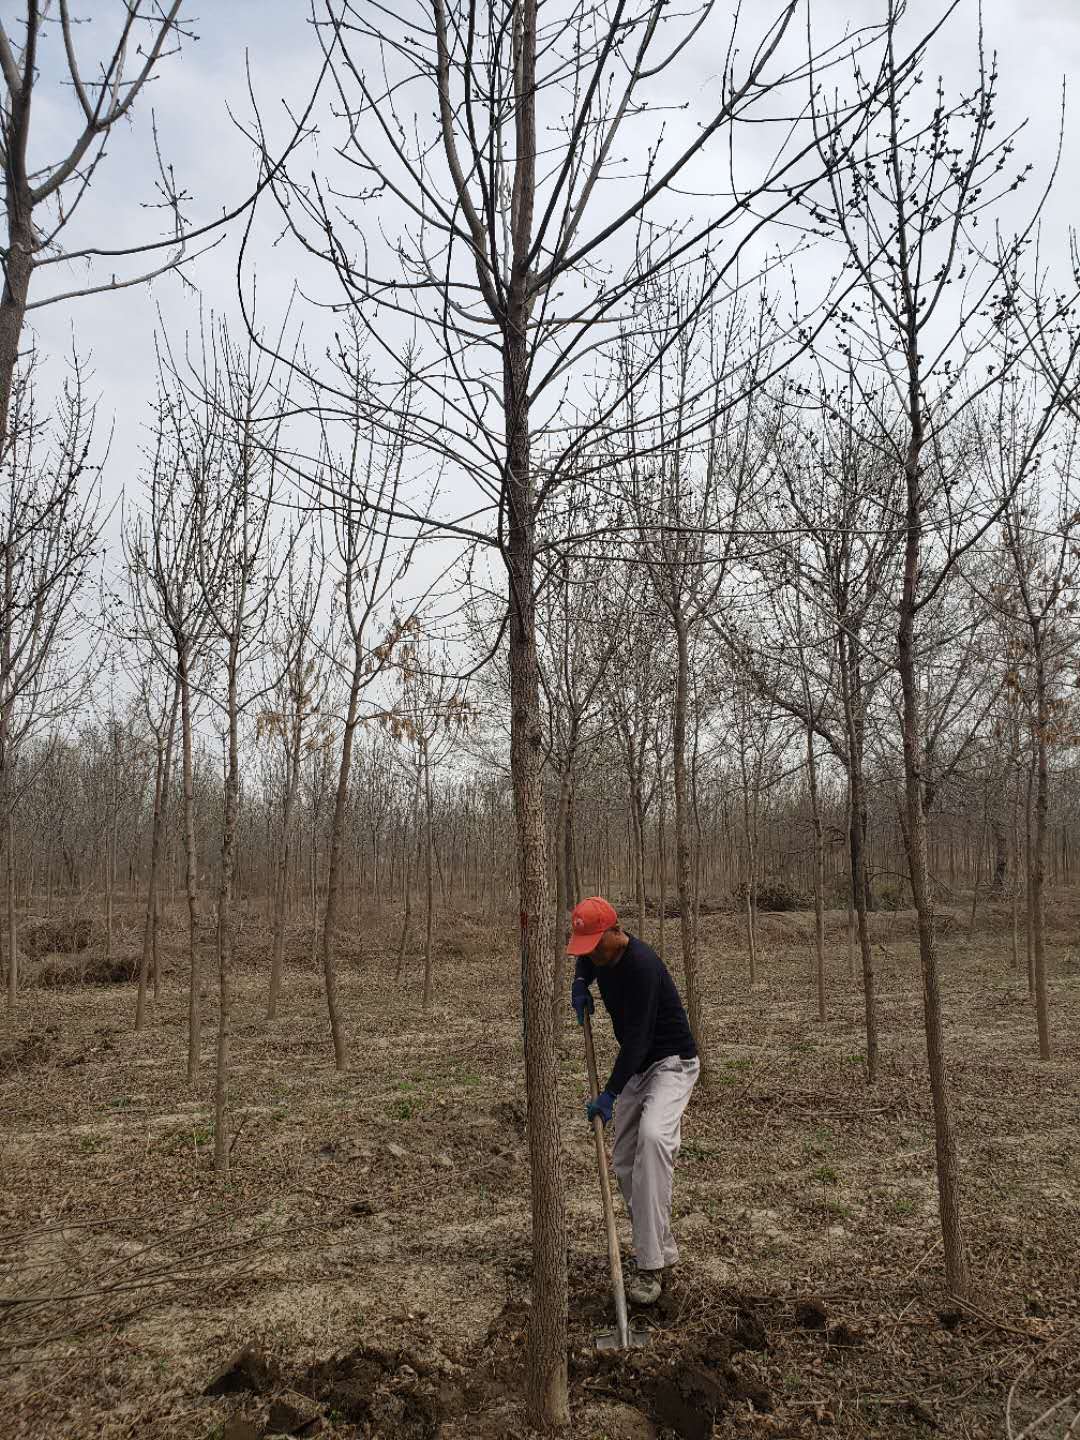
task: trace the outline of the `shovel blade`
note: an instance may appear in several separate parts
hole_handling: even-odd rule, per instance
[[[595,1349],[602,1351],[616,1351],[625,1348],[640,1348],[647,1345],[649,1333],[647,1327],[639,1325],[630,1325],[628,1333],[628,1346],[624,1347],[620,1344],[618,1332],[613,1329],[598,1332],[595,1337]]]

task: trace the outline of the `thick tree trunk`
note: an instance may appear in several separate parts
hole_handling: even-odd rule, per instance
[[[8,217],[8,244],[4,267],[4,282],[0,302],[0,462],[6,454],[11,400],[33,264],[33,250],[31,208],[28,187],[14,182],[9,166],[6,178]],[[25,111],[21,100],[15,96],[10,103],[9,136],[13,137],[20,127],[18,111],[22,111],[25,125]]]
[[[520,47],[518,138],[518,180],[520,184],[514,259],[504,335],[504,410],[506,426],[506,548],[510,609],[511,766],[517,834],[528,1151],[530,1162],[533,1261],[532,1298],[526,1358],[526,1403],[529,1422],[541,1430],[568,1424],[566,1219],[557,1095],[557,1064],[552,1016],[553,972],[548,903],[543,788],[543,738],[535,622],[534,579],[535,521],[528,406],[529,377],[527,331],[529,308],[526,267],[534,193],[536,0],[525,0]]]

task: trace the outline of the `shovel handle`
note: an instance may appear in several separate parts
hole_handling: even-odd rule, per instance
[[[598,1115],[592,1121],[596,1148],[598,1168],[607,1235],[609,1265],[615,1306],[617,1336],[619,1348],[628,1348],[630,1341],[627,1307],[623,1275],[603,1133],[603,1122]],[[600,1093],[590,1015],[586,1010],[583,1023],[589,1084],[594,1101]]]

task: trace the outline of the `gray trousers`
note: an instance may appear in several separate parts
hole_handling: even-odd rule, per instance
[[[681,1144],[681,1118],[700,1071],[699,1059],[684,1060],[674,1055],[657,1062],[643,1073],[633,1076],[619,1095],[614,1114],[613,1166],[631,1219],[636,1263],[639,1269],[656,1270],[677,1263],[679,1255],[670,1224],[674,1162]]]

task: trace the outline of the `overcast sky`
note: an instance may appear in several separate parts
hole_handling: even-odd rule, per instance
[[[163,150],[188,196],[189,219],[210,219],[249,190],[255,172],[251,148],[228,113],[246,124],[251,120],[245,65],[272,133],[280,138],[287,128],[282,100],[297,108],[308,94],[320,60],[301,0],[208,0],[183,6],[198,37],[162,66],[151,97]],[[104,490],[112,498],[136,479],[140,439],[154,377],[154,337],[160,312],[173,337],[191,326],[197,315],[197,298],[170,277],[143,291],[130,290],[35,311],[31,318],[39,349],[54,360],[74,343],[91,361],[103,420],[116,426]],[[1077,0],[983,0],[987,46],[1001,55],[1001,107],[1004,122],[1031,117],[1019,151],[1045,170],[1056,143],[1061,86],[1080,88],[1080,6]],[[115,139],[78,232],[111,246],[154,235],[157,218],[140,207],[155,196],[148,104],[143,104],[133,125]],[[246,279],[257,273],[260,300],[268,316],[286,301],[305,267],[294,245],[277,240],[269,209],[252,242]],[[1061,180],[1046,212],[1047,252],[1061,256],[1074,209],[1080,158],[1080,100],[1068,116]],[[235,228],[190,271],[206,305],[234,315],[239,228]],[[964,0],[934,50],[932,64],[954,85],[970,79],[977,12],[975,0]],[[670,123],[690,125],[706,111],[721,58],[696,44],[673,82],[687,109]],[[62,151],[72,116],[70,97],[43,83],[36,102],[35,129],[38,160]],[[814,37],[834,37],[843,25],[878,15],[877,0],[814,0]],[[77,36],[88,57],[94,55],[93,33],[107,34],[111,0],[87,0],[83,8],[95,17]],[[305,167],[330,162],[328,132],[304,157]],[[78,277],[40,276],[33,298],[39,300],[58,279],[66,290]],[[940,10],[928,0],[913,0],[915,22]],[[1,0],[8,26],[20,8],[13,0]],[[378,217],[393,239],[394,215],[384,208]]]

